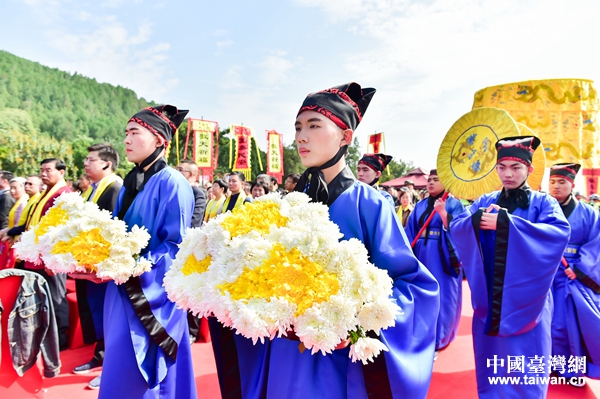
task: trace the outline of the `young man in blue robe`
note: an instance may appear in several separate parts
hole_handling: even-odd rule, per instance
[[[466,211],[460,200],[449,196],[445,202],[445,207],[435,214],[423,233],[416,242],[413,250],[418,259],[429,269],[440,285],[440,296],[441,300],[440,311],[436,326],[436,352],[446,348],[454,339],[460,323],[462,300],[462,285],[463,275],[459,259],[444,226],[448,226],[448,221]],[[437,169],[432,169],[427,181],[428,197],[417,204],[409,217],[405,230],[408,239],[411,244],[428,218],[434,210],[434,204],[445,195],[445,190],[437,174]]]
[[[331,220],[338,224],[345,239],[358,238],[363,242],[370,254],[370,262],[386,270],[394,281],[393,295],[404,312],[397,316],[396,326],[381,332],[379,338],[389,349],[367,365],[350,362],[348,343],[342,342],[334,352],[325,356],[299,350],[299,341],[289,338],[276,338],[263,345],[256,346],[252,354],[246,346],[237,352],[240,398],[331,399],[354,398],[425,398],[431,378],[435,336],[434,325],[439,309],[439,295],[438,284],[430,273],[414,256],[393,208],[381,194],[371,187],[357,181],[344,160],[353,135],[374,93],[374,89],[362,89],[356,82],[309,94],[298,113],[295,123],[297,147],[304,166],[308,167],[296,186],[296,190],[305,192],[314,200],[328,205]]]
[[[186,228],[190,226],[194,207],[194,197],[190,185],[180,173],[167,166],[164,156],[165,150],[188,111],[180,111],[172,105],[161,105],[142,110],[133,116],[127,124],[124,141],[128,160],[137,164],[124,180],[114,213],[131,228],[135,225],[146,227],[152,238],[140,255],[153,263],[152,270],[119,286],[109,281],[105,297],[104,318],[105,356],[99,398],[110,399],[122,397],[131,398],[197,398],[188,334],[187,313],[168,300],[163,284],[163,277],[174,259]]]
[[[392,156],[380,153],[374,154],[364,154],[360,160],[357,167],[357,179],[361,182],[366,184],[378,190],[383,197],[394,207],[396,206],[396,200],[386,190],[379,190],[378,183],[382,173],[393,158]]]
[[[551,371],[555,372],[560,377],[565,377],[572,385],[583,385],[583,376],[600,379],[600,344],[598,340],[600,332],[600,219],[596,210],[587,204],[576,200],[572,193],[575,177],[580,168],[580,164],[563,163],[554,165],[550,170],[549,192],[560,204],[561,208],[571,227],[571,234],[567,248],[564,253],[564,260],[559,264],[552,288],[554,300],[554,315],[552,321],[552,348],[553,362]]]
[[[547,363],[551,352],[551,338],[550,334],[553,306],[551,287],[557,268],[568,242],[570,229],[557,201],[547,194],[532,191],[527,184],[527,177],[533,171],[532,162],[533,154],[540,142],[535,136],[522,136],[502,139],[496,143],[497,155],[497,171],[503,186],[502,191],[486,194],[476,200],[466,212],[453,219],[449,224],[449,230],[470,286],[474,311],[472,330],[479,398],[546,398],[548,386],[549,369]],[[494,383],[493,377],[519,377],[521,382],[504,384]]]

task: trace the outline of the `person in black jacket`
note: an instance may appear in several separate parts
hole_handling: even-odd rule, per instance
[[[199,170],[197,165],[193,160],[185,159],[180,162],[176,169],[185,177],[190,184],[195,198],[195,202],[194,211],[192,217],[191,228],[200,228],[203,222],[207,203],[205,190],[197,185],[198,175]],[[194,343],[198,339],[201,319],[188,312],[189,337],[190,343]]]
[[[119,155],[115,148],[107,143],[101,143],[88,146],[89,155],[84,160],[85,172],[92,182],[90,187],[82,194],[85,200],[96,203],[100,209],[113,212],[123,182],[115,173],[119,163]],[[76,280],[76,288],[81,326],[84,342],[88,344],[96,343],[93,358],[88,362],[74,368],[73,372],[77,374],[87,373],[93,369],[102,366],[104,355],[103,322],[103,311],[104,299],[107,283],[98,284],[87,280]],[[100,385],[100,375],[90,382],[89,388],[98,389]]]
[[[10,210],[14,204],[15,200],[10,194],[10,190],[9,182],[15,177],[12,172],[4,171],[0,171],[0,229],[5,229],[8,225],[8,218]]]
[[[204,215],[207,203],[205,190],[197,185],[199,169],[195,162],[186,158],[180,162],[176,169],[187,179],[191,186],[195,197],[195,201],[194,214],[193,212],[191,227],[200,227],[204,219]]]

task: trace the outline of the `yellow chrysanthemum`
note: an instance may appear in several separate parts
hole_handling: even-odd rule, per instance
[[[80,234],[68,241],[62,241],[55,245],[51,252],[53,254],[61,254],[70,253],[80,266],[83,266],[92,271],[96,271],[95,265],[109,258],[111,245],[101,234],[99,228],[95,228],[88,231],[80,233]]]
[[[296,316],[303,314],[306,310],[315,304],[327,301],[331,295],[335,295],[339,290],[339,282],[336,274],[325,271],[322,266],[302,256],[296,248],[288,251],[278,243],[273,246],[269,258],[263,261],[260,266],[252,270],[246,268],[235,282],[223,284],[217,287],[223,292],[228,291],[234,300],[256,298],[264,298],[268,300],[272,297],[279,297],[297,305]]]
[[[67,212],[59,207],[51,208],[44,216],[39,223],[35,229],[35,242],[38,243],[38,238],[47,233],[50,228],[63,224],[67,222],[69,218]]]
[[[181,270],[183,274],[187,276],[193,273],[202,273],[206,272],[212,260],[211,256],[206,257],[200,261],[198,261],[194,254],[190,254],[186,260]]]
[[[249,203],[242,207],[234,210],[222,223],[222,227],[229,232],[232,238],[238,236],[244,235],[252,231],[256,231],[262,234],[268,234],[272,225],[279,227],[285,226],[288,222],[288,218],[281,215],[278,204],[273,202],[264,201],[264,202]]]

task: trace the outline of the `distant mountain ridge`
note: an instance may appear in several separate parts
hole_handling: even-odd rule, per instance
[[[120,153],[124,156],[123,135],[126,122],[135,112],[154,103],[138,97],[133,90],[104,83],[99,83],[94,79],[85,77],[77,73],[72,74],[31,61],[0,50],[0,112],[13,108],[23,110],[30,116],[33,129],[39,133],[46,134],[58,140],[64,139],[73,144],[76,165],[80,156],[79,152],[90,144],[103,141],[109,141],[118,148]],[[17,124],[24,124],[21,117]],[[4,116],[16,113],[4,112]]]

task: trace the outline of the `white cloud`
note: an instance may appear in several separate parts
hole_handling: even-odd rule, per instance
[[[280,50],[271,52],[273,54],[268,55],[263,62],[259,63],[258,66],[261,72],[260,74],[262,82],[266,85],[271,86],[274,90],[282,85],[289,84],[292,74],[292,69],[303,61],[300,57],[292,60],[287,57],[287,52]]]
[[[234,44],[234,41],[230,39],[226,39],[228,40],[218,41],[217,40],[216,46],[219,48],[228,47]]]
[[[24,0],[32,6],[32,12],[42,15],[46,9],[53,14],[52,19],[46,19],[45,40],[49,47],[56,50],[51,65],[70,72],[77,72],[85,76],[92,77],[100,81],[131,88],[139,95],[151,100],[158,100],[169,90],[177,85],[178,80],[168,76],[167,66],[169,59],[170,44],[153,38],[152,24],[146,20],[123,23],[118,16],[87,7],[78,8],[56,2],[50,7],[48,3],[39,4],[34,0]],[[116,7],[126,3],[117,0],[111,0],[101,3],[105,7]],[[71,24],[74,20],[86,24]]]
[[[484,87],[520,80],[569,77],[598,78],[599,52],[595,20],[600,10],[598,0],[576,0],[572,2],[531,0],[527,1],[467,0],[454,1],[436,0],[425,3],[415,1],[365,0],[333,0],[317,3],[306,0],[295,0],[299,4],[321,8],[327,15],[331,23],[342,25],[355,35],[374,44],[368,48],[357,48],[345,57],[346,70],[355,80],[379,88],[372,107],[368,113],[361,131],[386,130],[393,133],[388,137],[388,147],[404,158],[434,166],[438,145],[453,122],[470,109],[474,92]]]

